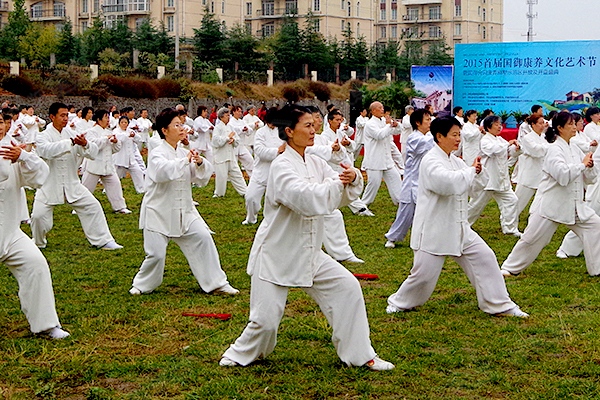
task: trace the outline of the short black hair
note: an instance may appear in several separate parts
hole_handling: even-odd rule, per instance
[[[102,109],[99,109],[95,111],[92,118],[93,121],[97,122],[103,118],[104,116],[109,114],[110,113],[106,110]]]
[[[431,125],[430,130],[435,142],[438,143],[437,134],[439,134],[444,137],[448,137],[447,136],[451,128],[454,126],[461,128],[460,122],[455,118],[451,117],[440,117],[432,121]]]
[[[59,109],[63,108],[68,110],[67,105],[63,104],[65,103],[58,102],[54,102],[56,103],[52,103],[49,108],[49,115],[51,115],[56,116],[59,110]]]
[[[426,115],[431,115],[431,114],[427,109],[423,108],[424,109],[418,109],[413,112],[410,116],[410,122],[413,129],[413,130],[417,130],[417,122],[422,125],[425,114]]]

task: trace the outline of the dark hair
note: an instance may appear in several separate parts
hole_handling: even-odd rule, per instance
[[[120,114],[126,114],[132,111],[134,111],[134,108],[129,106],[127,107],[125,107],[120,110]]]
[[[526,121],[527,121],[528,124],[532,125],[537,123],[539,119],[543,119],[543,116],[540,116],[538,115],[533,114],[529,116]]]
[[[112,115],[113,117],[118,114],[120,115],[120,114],[119,110],[114,110],[112,113]]]
[[[21,111],[22,113],[22,111],[27,109],[31,106],[27,105],[20,105],[18,109],[20,113]]]
[[[182,110],[175,110],[177,111],[179,116],[187,115],[187,113],[185,109],[180,109]]]
[[[69,111],[74,108],[76,108],[75,105],[71,104],[67,105],[69,106],[65,106],[67,109]]]
[[[600,108],[596,107],[589,107],[585,114],[585,118],[588,123],[592,121],[591,116],[600,113]]]
[[[549,112],[548,117],[551,120],[558,112],[555,110],[553,110]]]
[[[319,108],[315,106],[311,105],[305,107],[313,114],[317,113],[321,115],[322,118],[323,116],[323,114]]]
[[[278,113],[278,108],[276,107],[272,107],[267,110],[264,118],[264,122],[266,123],[273,124],[276,116],[277,111]]]
[[[483,126],[485,131],[487,132],[491,128],[493,124],[499,121],[501,121],[501,119],[499,116],[493,115],[489,115],[491,116],[487,116],[483,121]]]
[[[531,108],[531,113],[535,113],[543,107],[540,105],[533,105]]]
[[[120,122],[123,120],[127,120],[128,124],[130,122],[129,118],[125,115],[124,115],[120,116],[120,117],[118,121],[118,122],[120,126]]]
[[[94,111],[92,107],[87,106],[82,109],[82,117],[85,118],[85,116],[89,113],[87,112],[92,111],[92,115]]]
[[[156,117],[156,121],[154,125],[155,130],[157,131],[162,140],[165,136],[162,131],[163,128],[167,128],[174,119],[179,117],[179,112],[172,108],[168,108],[161,111]]]
[[[231,111],[233,112],[238,111],[238,110],[243,111],[243,108],[241,106],[237,105],[233,106],[233,107]]]
[[[483,119],[484,119],[488,116],[494,113],[493,112],[491,109],[486,109],[482,112],[481,117]]]
[[[574,120],[573,115],[568,112],[560,112],[553,117],[551,126],[549,126],[545,134],[546,140],[550,143],[554,142],[559,134],[558,128],[559,126],[563,128],[568,124]]]
[[[206,106],[200,105],[199,107],[198,105],[197,111],[197,115],[200,116],[201,116],[201,115],[204,110],[208,110]]]
[[[463,107],[459,106],[457,106],[453,108],[453,114],[455,115],[463,109]]]
[[[53,103],[52,103],[49,108],[49,115],[51,115],[56,116],[59,110],[59,109],[63,108],[68,110],[67,106],[63,103],[57,102]]]
[[[447,137],[448,134],[451,128],[454,126],[461,128],[461,124],[456,118],[450,117],[440,117],[432,121],[430,130],[435,142],[438,143],[437,134],[444,136],[442,137]]]
[[[327,105],[326,108],[328,112],[329,112],[336,107],[335,106],[335,105],[331,103]]]
[[[477,111],[473,109],[469,110],[465,113],[465,115],[467,118],[468,119],[470,115],[475,114],[477,114]]]
[[[333,109],[328,113],[327,118],[327,120],[330,121],[334,119],[336,115],[338,115],[342,116],[342,113],[337,109]]]
[[[284,129],[288,128],[294,129],[298,122],[301,117],[305,114],[312,114],[308,108],[302,106],[296,105],[285,105],[282,109],[278,111],[274,117],[273,124],[278,127],[279,135],[280,139],[287,142],[290,139]]]
[[[422,125],[425,115],[431,115],[431,114],[428,110],[423,108],[424,109],[418,109],[413,112],[410,116],[410,122],[413,129],[413,130],[417,130],[417,122]]]
[[[93,121],[97,122],[103,118],[104,116],[109,114],[110,113],[106,110],[102,109],[99,109],[95,111],[92,118]]]
[[[576,124],[583,119],[582,115],[578,114],[580,113],[573,113],[572,114],[574,121]]]

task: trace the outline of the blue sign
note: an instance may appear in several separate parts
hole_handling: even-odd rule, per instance
[[[420,96],[412,98],[412,105],[418,108],[423,108],[428,104],[432,106],[434,112],[441,116],[445,116],[450,115],[452,103],[452,84],[453,66],[411,66],[411,79],[417,92],[420,92]]]
[[[567,109],[572,111],[600,104],[594,98],[594,90],[600,87],[600,41],[563,41],[558,42],[490,43],[466,44],[456,44],[455,49],[454,103],[466,109],[482,110],[489,108],[497,112],[508,112],[519,111],[529,113],[532,105],[541,104],[546,111]]]

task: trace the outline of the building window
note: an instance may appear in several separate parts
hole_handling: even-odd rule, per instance
[[[113,12],[123,12],[125,11],[125,7],[124,0],[105,0],[103,3],[103,11],[106,12],[112,13]]]
[[[391,36],[393,39],[397,38],[397,26],[392,26],[391,29]]]
[[[213,13],[214,15],[215,9],[214,1],[211,1],[211,5],[210,7],[211,13]]]
[[[487,9],[483,8],[482,13],[482,19],[485,23],[486,19],[486,10]]]
[[[359,21],[356,25],[356,36],[357,38],[360,34],[360,25]]]
[[[82,13],[88,13],[88,0],[82,0]]]
[[[462,9],[460,3],[459,5],[455,5],[455,16],[457,17],[461,17],[462,13]]]
[[[171,7],[170,8],[174,7],[174,0],[167,0],[167,7]]]
[[[385,8],[380,10],[380,20],[386,20],[387,18],[386,10]]]
[[[167,16],[167,20],[166,27],[168,32],[174,32],[174,16]]]
[[[347,6],[347,16],[350,17],[352,16],[351,11],[351,3],[352,2],[348,1]]]
[[[245,29],[247,34],[251,34],[252,30],[252,26],[251,22],[246,22],[245,25]]]
[[[106,15],[105,18],[104,23],[104,27],[108,29],[114,28],[120,24],[122,24],[125,22],[124,15],[118,15],[115,14],[111,15]]]
[[[88,23],[88,21],[83,21],[82,20],[81,25],[82,32],[84,32],[89,28]]]
[[[202,5],[206,6],[205,5],[207,4],[207,0],[202,0]]]
[[[494,19],[494,10],[492,7],[490,14],[490,21],[492,21],[493,23]]]
[[[481,32],[481,26],[482,25],[478,24],[478,34],[482,33]]]
[[[226,1],[222,0],[221,5],[221,13],[224,14],[225,12],[225,2]]]
[[[409,7],[411,8],[407,8],[407,19],[410,20],[418,20],[419,14],[419,9],[416,7]]]
[[[137,31],[144,22],[146,18],[136,18],[135,23],[135,28]]]
[[[386,39],[386,28],[387,27],[384,26],[380,27],[380,38],[384,39],[385,37]]]
[[[432,20],[437,20],[441,19],[441,7],[439,6],[430,6],[429,9],[429,19]]]
[[[314,22],[314,26],[313,24],[314,29],[316,32],[320,32],[320,20],[318,19],[317,18]]]
[[[129,3],[129,11],[149,11],[149,0],[130,0]]]
[[[313,0],[313,11],[320,11],[320,0]]]
[[[462,27],[460,23],[456,23],[458,24],[455,24],[455,33],[454,31],[455,36],[461,36],[462,34]]]
[[[31,5],[31,17],[34,18],[41,18],[43,15],[43,6],[42,2],[41,2]]]
[[[482,15],[481,14],[481,8],[482,7],[478,6],[478,16]]]
[[[262,27],[262,31],[263,37],[269,37],[275,34],[275,27],[273,23],[268,23],[270,24],[264,24]]]
[[[287,0],[285,4],[285,13],[289,15],[293,15],[297,14],[298,10],[298,5],[297,0]]]
[[[98,12],[100,7],[99,6],[99,0],[93,0],[93,12],[96,13]]]
[[[486,40],[487,37],[486,32],[486,27],[482,27],[482,39],[485,40]]]
[[[397,10],[396,8],[392,8],[391,11],[391,20],[395,21],[396,19],[397,21]]]
[[[65,17],[66,15],[65,3],[59,2],[54,2],[53,7],[53,13],[54,17]]]
[[[341,9],[345,9],[345,5],[346,1],[345,0],[341,0]]]
[[[356,17],[359,17],[360,11],[360,2],[357,2],[356,7]]]
[[[246,15],[252,15],[252,2],[246,2]]]
[[[341,20],[341,30],[344,31],[345,27],[345,21],[343,20]]]
[[[270,0],[272,1],[263,1],[262,6],[263,15],[265,16],[274,15],[274,1]]]
[[[441,28],[437,26],[429,26],[429,37],[432,38],[439,38],[442,36],[441,32]]]

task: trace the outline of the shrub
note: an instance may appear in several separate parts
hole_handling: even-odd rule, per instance
[[[282,96],[287,100],[292,103],[297,102],[301,99],[306,97],[307,95],[306,91],[301,82],[298,81],[285,85],[282,90]]]
[[[157,90],[158,97],[175,98],[180,97],[182,90],[181,84],[177,81],[167,78],[164,78],[155,80],[154,84]]]
[[[107,90],[115,96],[135,98],[145,98],[154,99],[158,98],[158,91],[155,85],[150,82],[153,80],[137,78],[128,78],[116,77],[112,75],[103,75],[98,78],[98,84],[106,86]]]
[[[0,86],[4,89],[14,94],[26,97],[37,97],[42,95],[42,91],[40,87],[27,77],[20,75],[7,75],[1,80]]]
[[[329,87],[326,83],[319,81],[310,81],[308,85],[309,92],[312,92],[317,99],[324,102],[329,101],[331,97],[331,91]]]

